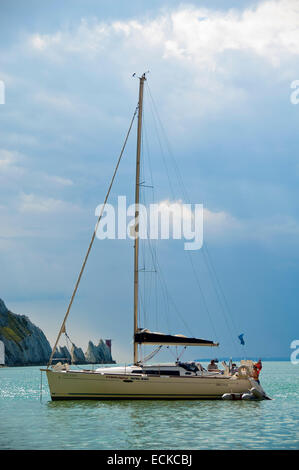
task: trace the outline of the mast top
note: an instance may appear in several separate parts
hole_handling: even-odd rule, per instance
[[[150,73],[148,72],[150,71],[147,71],[143,73],[141,77],[137,77],[141,80],[146,80],[146,74]],[[132,77],[136,77],[136,73],[133,73]]]

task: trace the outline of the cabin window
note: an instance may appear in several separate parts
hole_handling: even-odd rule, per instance
[[[144,370],[144,372],[148,375],[163,375],[179,376],[180,374],[178,370],[151,370],[147,369],[149,370]]]

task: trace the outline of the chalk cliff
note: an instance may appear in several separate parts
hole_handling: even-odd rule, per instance
[[[112,360],[111,353],[110,349],[107,346],[101,339],[96,347],[91,341],[89,341],[88,346],[88,348],[85,354],[86,361],[89,363],[113,363],[114,361]]]
[[[51,347],[46,337],[40,328],[33,324],[27,316],[15,314],[8,310],[3,300],[0,299],[0,340],[3,341],[5,348],[5,364],[9,366],[38,365],[44,365],[48,362],[51,352]],[[73,344],[70,352],[66,346],[64,346],[57,349],[55,353],[54,358],[63,362],[72,362],[76,364],[85,364],[114,363],[111,354],[110,348],[105,343],[102,339],[96,347],[90,340],[87,351],[84,355],[82,349]]]
[[[7,309],[3,301],[0,298],[0,338],[3,342],[5,347],[5,361],[6,365],[18,365],[41,364],[46,363],[49,358],[51,351],[50,345],[42,330],[32,323],[27,316],[14,314]]]

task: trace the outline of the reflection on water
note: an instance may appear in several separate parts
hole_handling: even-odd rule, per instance
[[[257,402],[247,401],[180,401],[123,400],[99,401],[50,401],[48,389],[44,379],[42,398],[40,403],[40,373],[37,367],[0,369],[0,449],[181,449],[298,449],[299,436],[297,429],[299,414],[299,386],[298,369],[289,363],[264,363],[262,379],[264,388],[274,400]]]

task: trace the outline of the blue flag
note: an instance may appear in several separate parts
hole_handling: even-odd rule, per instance
[[[245,345],[244,339],[243,338],[244,334],[240,334],[238,337],[240,341],[241,345]]]

